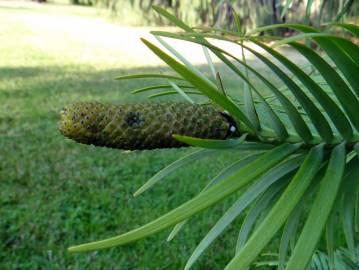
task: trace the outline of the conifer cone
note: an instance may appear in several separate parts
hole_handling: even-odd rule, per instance
[[[194,105],[195,104],[173,102],[155,103],[154,102],[120,105],[107,105],[96,102],[79,102],[68,106],[62,110],[60,114],[59,129],[63,135],[80,143],[129,150],[180,147],[186,145],[172,138],[173,134],[185,135],[199,138],[220,139],[225,139],[233,129],[233,125],[227,116],[210,106]]]

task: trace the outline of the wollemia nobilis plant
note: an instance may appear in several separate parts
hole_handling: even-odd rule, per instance
[[[185,267],[189,269],[234,220],[242,215],[246,215],[241,227],[234,256],[223,268],[229,270],[245,270],[256,264],[261,253],[276,236],[281,235],[278,242],[276,262],[279,269],[307,269],[315,251],[321,241],[326,242],[328,257],[334,256],[336,233],[343,234],[349,254],[355,266],[356,243],[359,224],[358,206],[359,162],[359,48],[352,40],[359,37],[359,27],[351,24],[338,23],[328,24],[321,30],[301,24],[286,24],[265,26],[246,34],[216,29],[194,30],[161,8],[154,7],[158,13],[182,29],[183,33],[153,32],[157,39],[173,56],[146,40],[142,40],[147,47],[177,73],[177,75],[151,74],[141,74],[122,76],[119,80],[129,79],[154,78],[166,80],[166,84],[151,86],[135,90],[135,93],[156,89],[172,88],[172,90],[158,93],[152,96],[178,94],[185,98],[185,102],[148,103],[118,106],[95,103],[75,103],[62,110],[60,129],[64,135],[82,143],[125,149],[147,149],[188,145],[204,148],[180,159],[156,174],[137,191],[135,196],[149,189],[173,170],[216,151],[238,150],[253,151],[253,153],[236,161],[217,176],[195,197],[152,222],[124,234],[100,241],[70,247],[70,252],[85,252],[123,245],[148,236],[165,229],[174,226],[170,239],[174,238],[190,217],[220,202],[232,194],[240,194],[237,200],[223,215],[193,251]],[[180,54],[164,41],[161,37],[183,40],[203,46],[213,76],[208,78],[192,65]],[[244,55],[235,56],[209,42],[214,39],[228,41],[249,52],[268,67],[273,77],[283,82],[280,88],[246,62]],[[238,90],[240,97],[228,96],[211,60],[209,52],[221,60],[245,85]],[[265,37],[256,34],[284,26],[299,33],[289,38],[278,39],[271,47],[262,42]],[[273,47],[285,44],[308,61],[312,71],[308,73]],[[194,103],[190,95],[200,95],[208,100],[203,104]],[[303,44],[302,39],[318,44],[317,51]],[[267,53],[258,53],[250,43],[263,50]],[[261,89],[254,83],[261,82]],[[271,95],[264,97],[264,90]],[[334,29],[337,34],[327,31]]]

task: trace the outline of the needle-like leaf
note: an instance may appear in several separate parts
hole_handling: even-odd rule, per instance
[[[349,83],[352,87],[355,93],[359,96],[359,82],[356,78],[356,74],[359,74],[359,67],[348,54],[339,47],[335,43],[330,37],[313,37],[313,40],[319,44],[340,70],[343,74]],[[251,32],[252,34],[255,32],[278,28],[281,27],[285,27],[297,30],[306,33],[317,33],[320,31],[317,29],[306,25],[300,24],[279,24],[258,28]]]
[[[355,37],[359,38],[359,26],[354,24],[347,23],[343,23],[333,22],[335,23],[330,23],[327,25],[332,26],[336,26],[341,27],[352,33]]]
[[[286,268],[289,270],[300,270],[305,269],[311,258],[317,244],[321,236],[337,195],[343,176],[345,164],[345,144],[343,143],[334,148],[324,177],[321,182],[319,190],[311,208],[308,218],[291,257]]]
[[[231,261],[226,267],[225,270],[244,270],[248,268],[253,261],[267,244],[274,235],[280,228],[293,210],[310,184],[320,167],[323,157],[323,145],[319,145],[311,149],[309,153],[289,185],[264,220],[252,235],[244,247]]]
[[[192,39],[187,37],[183,37],[172,33],[162,32],[158,32],[156,31],[152,34],[156,34],[187,41],[197,43],[207,47],[213,51],[219,53],[225,54],[234,59],[240,63],[246,68],[253,72],[262,79],[275,94],[280,96],[279,98],[289,112],[288,113],[291,120],[295,122],[295,126],[301,132],[297,132],[303,136],[308,136],[309,129],[305,132],[305,124],[304,119],[300,120],[301,116],[296,109],[286,97],[278,91],[278,89],[261,75],[248,65],[238,58],[221,49],[206,42],[201,41]],[[271,119],[271,125],[280,139],[283,140],[287,139],[288,134],[282,122],[274,112],[268,103],[263,97],[260,92],[234,64],[226,58],[221,57],[221,60],[234,72],[244,80],[258,96],[264,106],[266,113]]]
[[[171,85],[167,85],[167,84],[165,85],[159,85],[149,86],[132,90],[131,93],[134,94],[140,93],[144,92],[158,89],[162,89],[171,88]],[[192,89],[194,88],[193,86],[183,85],[177,85],[183,88],[188,88]]]
[[[178,91],[164,91],[154,94],[149,95],[148,98],[155,98],[163,96],[173,95],[177,95],[179,94]],[[203,93],[201,93],[197,91],[185,91],[183,92],[187,95],[197,95],[204,96]]]
[[[341,134],[346,140],[350,140],[353,136],[353,132],[350,123],[344,114],[339,107],[318,84],[312,78],[307,75],[298,67],[288,60],[289,61],[281,61],[285,66],[293,72],[296,76],[307,88],[317,100],[325,110]],[[308,54],[307,58],[309,59],[310,55],[314,53],[307,47],[303,45],[296,43],[289,43],[304,55]]]
[[[291,243],[291,248],[294,249],[294,244],[296,236],[297,231],[299,226],[301,215],[305,208],[307,202],[311,197],[317,189],[319,181],[316,181],[317,178],[321,179],[322,175],[320,171],[316,176],[307,190],[300,201],[297,205],[293,210],[288,219],[284,227],[279,247],[278,270],[284,270],[285,266],[285,262],[288,251],[289,246]]]
[[[178,59],[189,69],[204,80],[210,82],[210,80],[196,67],[189,61],[180,53],[176,50],[169,44],[162,39],[161,37],[157,36],[154,37],[160,42],[160,44],[163,46],[173,55]]]
[[[238,106],[228,99],[228,98],[218,91],[215,85],[204,79],[193,72],[185,66],[181,64],[154,45],[148,41],[144,39],[142,39],[145,45],[150,49],[160,58],[184,78],[194,85],[197,89],[204,93],[210,98],[225,109],[234,117],[241,121],[254,133],[256,133],[256,129],[251,122]]]
[[[215,185],[206,191],[159,218],[141,227],[134,230],[118,236],[100,241],[74,246],[69,248],[69,252],[81,252],[102,249],[120,245],[123,245],[148,236],[174,225],[205,209],[219,201],[227,197],[231,194],[255,179],[286,158],[300,148],[300,144],[293,145],[289,144],[283,144],[264,154],[257,159],[241,169],[235,174],[222,181],[221,185]]]
[[[261,155],[261,153],[257,153],[247,157],[243,158],[227,167],[222,170],[217,176],[212,179],[211,180],[201,192],[202,193],[203,192],[215,184],[216,184],[237,172],[240,169],[254,160]],[[185,220],[178,224],[177,224],[171,232],[167,239],[167,241],[171,241],[185,224],[189,220]]]
[[[169,81],[169,83],[176,92],[186,100],[190,103],[192,104],[196,104],[195,103],[186,93],[187,92],[185,92],[175,83],[171,81]]]
[[[175,76],[162,74],[154,73],[144,73],[142,74],[133,74],[120,76],[115,78],[115,80],[122,80],[133,79],[150,78],[159,78],[172,79],[183,80],[185,79]]]
[[[333,208],[329,216],[326,224],[325,233],[326,244],[326,248],[328,255],[329,261],[329,265],[334,268],[335,252],[335,232],[335,228],[337,212],[337,207],[333,207]]]
[[[341,211],[343,224],[344,233],[348,248],[351,253],[351,256],[354,262],[355,258],[355,249],[354,224],[354,220],[355,214],[354,216],[356,194],[359,186],[359,159],[356,158],[351,161],[352,164],[348,165],[349,171],[345,177],[343,181],[343,186],[342,190],[343,198]]]
[[[149,189],[151,188],[158,182],[168,175],[180,168],[188,164],[190,164],[197,160],[199,160],[209,156],[216,153],[219,153],[214,150],[208,149],[203,149],[196,151],[189,154],[182,158],[177,160],[158,172],[153,176],[140,188],[134,193],[134,196],[137,196]]]
[[[246,97],[245,101],[245,105],[246,111],[248,115],[248,119],[251,121],[251,125],[257,130],[260,128],[259,124],[259,120],[257,114],[251,94],[247,90],[245,97]],[[160,14],[172,22],[179,27],[190,33],[196,32],[194,30],[183,22],[179,20],[174,16],[162,8],[155,6],[154,9]],[[227,65],[232,66],[230,67],[235,68],[234,65],[229,62],[227,58],[220,53],[216,52],[213,53]],[[198,38],[197,36],[198,41],[202,41],[205,45],[209,43],[203,38],[199,36]]]
[[[357,111],[358,106],[359,108],[359,102],[355,95],[351,91],[344,81],[338,74],[325,60],[312,50],[309,49],[304,46],[297,43],[291,43],[290,45],[297,50],[311,62],[316,68],[320,73],[329,85],[341,104],[343,108],[347,114],[351,122],[358,131],[359,129],[359,117]],[[348,133],[348,128],[343,127],[343,129],[347,130]]]
[[[339,47],[344,51],[345,51],[350,58],[359,66],[359,46],[348,40],[344,38],[338,37],[334,37],[330,39]]]
[[[317,109],[316,112],[311,111],[316,108],[313,103],[306,97],[299,93],[302,92],[298,86],[282,71],[274,64],[268,59],[259,53],[245,45],[242,46],[252,53],[276,73],[276,74],[289,88],[298,100],[300,100],[301,105],[307,109],[307,113],[311,112],[311,117],[312,121],[319,115]],[[286,106],[287,109],[291,111],[292,121],[294,123],[294,127],[296,127],[298,133],[306,142],[310,142],[312,139],[312,135],[310,130],[302,118],[296,114],[297,110],[294,107],[292,103],[288,103],[288,99],[283,98],[283,95],[278,94],[278,92],[276,91],[273,93],[276,94]]]
[[[283,189],[288,183],[288,182],[293,175],[288,176],[282,178],[280,182],[275,183],[269,188],[264,193],[254,205],[250,210],[244,220],[239,233],[236,246],[236,255],[243,248],[256,222],[260,215],[263,215],[266,209],[270,209],[273,205]]]
[[[278,47],[282,45],[297,41],[304,40],[302,39],[307,39],[315,37],[331,37],[331,38],[335,37],[335,36],[325,33],[304,33],[306,34],[301,34],[290,36],[291,37],[281,39],[273,43],[271,47],[274,48]]]
[[[212,74],[213,79],[216,80],[217,76],[217,72],[212,60],[211,56],[208,50],[205,46],[202,46],[203,51],[207,62],[208,67],[209,67]]]
[[[240,138],[236,139],[219,140],[211,139],[203,139],[197,138],[181,135],[176,135],[176,134],[172,136],[177,140],[193,146],[206,148],[213,149],[232,149],[243,143],[247,135],[247,134],[242,135]]]
[[[185,269],[189,269],[198,259],[209,246],[232,222],[238,216],[262,193],[270,186],[277,181],[282,177],[299,167],[303,160],[303,156],[299,156],[284,162],[271,170],[266,174],[261,177],[255,184],[249,187],[247,191],[243,193],[240,197],[226,212],[217,222],[211,230],[207,234],[202,240],[193,252],[186,264]],[[235,163],[234,166],[231,166],[230,170],[235,169],[237,165]]]
[[[282,71],[275,65],[268,60],[263,57],[260,59],[265,62],[283,81],[288,87],[307,113],[313,123],[319,134],[327,143],[331,142],[333,138],[333,134],[331,128],[329,124],[323,115],[313,102],[309,98],[300,88],[297,84],[296,84]],[[254,43],[262,48],[278,60],[293,73],[296,77],[302,81],[316,98],[319,100],[326,95],[329,98],[325,93],[324,90],[317,92],[320,87],[313,81],[296,65],[288,59],[276,51],[264,44],[260,42],[253,41]]]

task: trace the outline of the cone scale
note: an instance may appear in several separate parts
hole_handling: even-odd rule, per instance
[[[169,102],[157,103],[153,102],[121,105],[112,105],[95,102],[79,102],[68,106],[62,110],[60,114],[59,129],[63,135],[80,143],[127,150],[181,147],[186,145],[176,140],[171,135],[175,134],[207,139],[225,139],[236,131],[235,125],[229,116],[217,110],[212,106],[208,106],[185,103],[173,102]]]

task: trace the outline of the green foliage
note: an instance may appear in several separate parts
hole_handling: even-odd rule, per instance
[[[102,249],[130,243],[176,225],[169,238],[171,239],[184,227],[187,220],[202,211],[241,191],[240,199],[222,217],[197,247],[184,268],[190,269],[210,245],[247,207],[251,206],[239,231],[236,253],[223,269],[230,270],[246,270],[255,263],[277,234],[282,233],[282,239],[279,245],[280,268],[303,270],[310,264],[314,252],[321,244],[322,237],[326,231],[329,257],[333,253],[335,242],[335,232],[343,232],[350,253],[355,257],[355,232],[358,223],[355,211],[359,195],[359,117],[356,112],[359,105],[358,79],[354,76],[359,73],[358,59],[359,47],[349,40],[336,35],[330,35],[316,28],[301,24],[276,24],[256,29],[246,34],[216,29],[206,29],[205,33],[198,32],[160,7],[154,7],[159,14],[185,31],[181,33],[154,32],[153,35],[183,40],[202,45],[216,56],[243,81],[250,87],[241,92],[244,104],[238,103],[238,96],[227,94],[222,82],[216,83],[190,64],[182,55],[167,44],[168,53],[146,40],[142,40],[147,47],[170,67],[184,80],[208,98],[210,102],[229,112],[245,135],[238,140],[229,141],[207,140],[175,135],[175,139],[188,144],[210,149],[223,148],[237,150],[252,146],[252,151],[259,154],[250,159],[238,158],[237,163],[221,172],[222,177],[212,180],[208,186],[196,196],[160,217],[138,228],[114,237],[68,248],[72,252],[82,252]],[[315,70],[314,74],[308,74],[299,66],[281,53],[263,43],[263,37],[255,35],[260,32],[284,27],[304,33],[298,39],[307,39],[318,44],[322,50],[321,54],[291,38],[280,41],[290,45],[310,62]],[[222,40],[236,44],[239,48],[250,52],[272,71],[273,76],[283,83],[283,87],[278,90],[271,81],[260,74],[243,59],[237,57],[211,44],[207,37]],[[192,158],[200,158],[204,152],[199,153],[174,163],[159,173],[141,188],[140,192],[146,191],[166,175],[166,171],[178,168]],[[266,86],[273,95],[273,101],[269,102],[263,96],[263,92],[251,83],[251,77],[244,74],[230,59],[243,66]],[[348,24],[338,24],[340,28],[350,29],[355,36],[359,27]],[[265,50],[271,57],[252,49],[249,43],[255,44]],[[313,76],[320,76],[324,83],[318,84]],[[206,58],[210,68],[213,69],[208,51]],[[336,209],[340,209],[339,219],[335,220]],[[304,211],[303,224],[298,223]],[[263,150],[263,145],[271,146],[268,150]],[[284,132],[279,130],[279,126],[284,127]],[[328,31],[334,26],[327,25]],[[142,77],[141,73],[132,77]],[[272,57],[279,61],[273,63]],[[248,95],[249,88],[252,95]]]
[[[354,270],[358,269],[359,253],[359,247],[354,249],[354,258],[352,253],[349,249],[345,248],[340,248],[334,251],[332,255],[320,251],[316,251],[308,267],[308,270]],[[260,262],[255,264],[260,270],[260,267],[266,266],[270,267],[277,266],[278,262],[275,259],[266,261]],[[273,255],[268,255],[268,257],[272,257],[272,256],[276,257],[277,254]]]
[[[353,17],[359,7],[357,2],[350,0],[346,1],[324,0],[303,1],[295,0],[199,0],[178,0],[174,1],[162,0],[133,0],[129,1],[117,0],[96,0],[97,4],[110,9],[113,14],[125,23],[152,25],[168,25],[167,21],[151,12],[151,6],[157,5],[174,14],[178,18],[191,25],[201,25],[223,27],[230,29],[235,29],[238,22],[244,32],[260,26],[284,22],[302,22],[318,25],[323,22],[334,21],[340,21],[347,17]]]
[[[337,269],[354,270],[358,268],[359,256],[359,248],[357,248],[350,250],[346,248],[341,248],[335,251],[332,256],[320,251],[316,252],[313,256],[313,258],[310,264],[310,269],[323,270],[333,270]],[[352,255],[354,250],[354,256]]]

